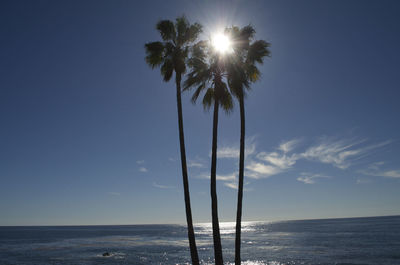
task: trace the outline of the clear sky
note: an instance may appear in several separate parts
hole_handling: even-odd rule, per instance
[[[261,68],[262,80],[254,85],[246,101],[247,129],[247,152],[243,219],[248,220],[267,220],[386,215],[400,215],[400,106],[399,102],[400,66],[400,2],[392,1],[183,1],[125,1],[0,1],[0,225],[185,223],[179,153],[175,87],[173,82],[164,83],[158,70],[151,70],[144,61],[144,43],[160,39],[155,25],[159,19],[174,19],[184,13],[191,22],[199,22],[204,25],[204,38],[224,26],[252,24],[255,28],[257,38],[270,41],[272,55]],[[185,94],[183,107],[193,214],[195,223],[211,221],[209,183],[212,114],[189,102],[190,94]],[[234,221],[236,208],[236,184],[238,166],[239,118],[237,105],[230,117],[221,112],[219,129],[218,194],[221,221]]]

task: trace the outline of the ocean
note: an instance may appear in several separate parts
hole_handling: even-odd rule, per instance
[[[122,226],[46,226],[0,227],[0,264],[9,265],[35,264],[39,265],[120,264],[189,264],[190,258],[185,225],[124,225]],[[294,265],[300,264],[317,265],[359,265],[363,264],[384,265],[400,265],[400,215],[399,216],[381,217],[265,222],[244,222],[242,230],[242,256],[243,264]],[[213,264],[213,252],[211,224],[197,224],[195,227],[197,244],[202,264]],[[234,257],[234,223],[220,223],[225,264],[232,264]],[[111,254],[104,258],[105,251]]]

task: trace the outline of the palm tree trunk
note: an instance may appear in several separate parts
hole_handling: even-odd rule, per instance
[[[213,129],[212,148],[212,152],[210,186],[211,199],[212,217],[212,223],[213,235],[214,247],[215,265],[223,265],[223,260],[220,233],[218,215],[217,197],[216,186],[216,177],[217,155],[217,144],[218,122],[218,117],[219,103],[217,98],[214,103]]]
[[[184,139],[183,120],[182,110],[181,93],[181,74],[177,73],[176,76],[177,100],[179,130],[180,150],[183,182],[184,194],[185,205],[188,234],[189,243],[192,262],[193,265],[199,265],[199,259],[196,244],[192,218],[190,198],[190,195],[187,170],[186,155]]]
[[[241,247],[241,229],[242,209],[243,191],[244,171],[244,167],[245,145],[245,118],[244,99],[242,95],[239,100],[240,102],[240,118],[241,122],[240,141],[240,147],[239,170],[239,176],[238,193],[237,208],[236,227],[235,250],[235,265],[240,265],[241,263],[240,251]]]

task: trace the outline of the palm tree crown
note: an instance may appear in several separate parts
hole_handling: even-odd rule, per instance
[[[232,96],[229,91],[225,79],[227,75],[226,70],[226,61],[225,57],[220,55],[211,48],[209,41],[201,41],[193,46],[192,53],[192,57],[188,60],[188,64],[191,68],[191,72],[187,76],[187,78],[184,84],[184,90],[188,90],[195,87],[195,89],[191,99],[194,104],[202,92],[204,92],[203,102],[202,100],[203,107],[207,110],[217,101],[223,110],[228,114],[233,108],[233,101]]]
[[[162,38],[163,42],[158,41],[145,44],[146,52],[146,61],[152,68],[159,67],[161,71],[164,81],[170,81],[174,71],[177,74],[183,74],[186,70],[186,61],[188,57],[190,45],[197,39],[202,30],[202,26],[197,23],[190,25],[186,18],[183,16],[178,18],[177,17],[175,24],[169,20],[162,20],[158,22],[156,27]]]
[[[232,44],[233,54],[229,58],[229,63],[227,63],[227,74],[229,87],[232,94],[239,99],[246,96],[246,90],[250,90],[250,84],[259,80],[261,75],[259,69],[257,68],[257,64],[263,64],[264,57],[270,56],[270,43],[263,40],[254,40],[255,31],[252,26],[249,25],[242,28],[239,28],[234,26],[225,30],[231,40]]]

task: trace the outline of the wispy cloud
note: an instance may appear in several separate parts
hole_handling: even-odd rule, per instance
[[[220,147],[217,151],[217,155],[219,159],[222,158],[228,158],[239,159],[239,157],[240,151],[239,146],[234,145],[236,146],[224,146]],[[247,138],[246,139],[245,152],[245,156],[249,156],[255,153],[256,148],[254,140],[254,137],[249,137]],[[209,155],[210,157],[211,155],[211,151]]]
[[[392,178],[400,178],[400,170],[389,170],[387,171],[382,172],[378,175],[385,177]]]
[[[221,175],[217,174],[216,177],[217,180],[224,181],[231,181],[236,179],[236,173],[230,173],[232,174]],[[196,176],[196,178],[205,179],[210,179],[210,174],[208,173],[203,173],[201,174]]]
[[[265,178],[281,173],[289,169],[294,166],[296,162],[300,157],[297,153],[289,154],[295,147],[300,141],[299,139],[294,139],[284,142],[282,142],[276,150],[272,152],[267,152],[263,151],[258,153],[254,156],[251,156],[245,167],[246,171],[245,176],[256,179]]]
[[[203,168],[205,167],[204,164],[200,163],[201,162],[189,161],[188,163],[188,167],[192,167]]]
[[[281,169],[287,169],[293,166],[299,158],[299,156],[295,154],[291,155],[290,156],[286,155],[286,152],[282,154],[283,153],[274,152],[268,153],[264,152],[260,152],[256,157],[259,159],[269,163],[272,165]]]
[[[290,152],[294,149],[296,145],[297,145],[302,141],[299,139],[294,139],[281,143],[278,149],[284,153],[286,153]]]
[[[329,178],[331,177],[319,174],[301,173],[301,176],[297,178],[297,180],[306,184],[315,184],[316,180],[316,179],[321,178]]]
[[[223,175],[217,174],[216,177],[217,181],[219,181],[223,182],[223,185],[230,188],[235,189],[237,189],[237,184],[238,180],[236,171],[232,173]],[[195,178],[206,179],[210,180],[210,174],[208,173],[203,173],[199,175]]]
[[[235,181],[236,179],[236,174],[234,173],[230,173],[232,174],[222,175],[218,175],[217,173],[216,178],[217,180],[226,181]]]
[[[319,143],[308,148],[305,152],[301,154],[302,157],[309,160],[318,161],[322,163],[332,164],[334,166],[341,169],[346,169],[351,166],[354,161],[364,156],[374,149],[385,146],[392,141],[387,141],[372,145],[364,146],[359,146],[367,140],[334,140],[327,138],[322,138]]]
[[[238,188],[238,183],[236,180],[233,182],[224,182],[224,186],[225,186],[232,189],[237,190]],[[248,182],[244,183],[244,185],[243,190],[246,191],[252,191],[252,189],[250,188],[246,188],[247,184],[250,184]]]
[[[202,159],[198,157],[194,158],[196,159],[189,159],[187,165],[188,167],[195,168],[193,167],[198,168],[203,168],[205,167],[203,159]]]
[[[375,162],[369,165],[368,168],[368,169],[373,170],[379,170],[381,166],[382,166],[386,163],[383,161],[378,161],[380,162]]]
[[[140,167],[138,170],[141,172],[145,173],[148,172],[148,169],[144,167]]]
[[[220,148],[217,150],[217,154],[218,158],[238,158],[239,156],[239,148],[235,147],[226,147],[228,146]]]
[[[153,182],[152,185],[154,187],[162,189],[172,189],[176,187],[173,186],[162,185],[155,183],[157,182]]]
[[[384,164],[383,160],[379,162],[376,162],[371,164],[364,170],[360,170],[359,173],[361,173],[365,175],[381,177],[392,178],[400,178],[400,170],[396,170],[390,169],[392,170],[385,169],[387,170],[381,169]]]
[[[273,175],[275,175],[282,172],[283,170],[278,167],[275,166],[262,163],[252,161],[245,166],[246,170],[245,175],[251,178],[257,179],[269,177]]]
[[[145,160],[138,160],[136,161],[137,165],[141,165],[140,166],[138,169],[138,171],[144,173],[148,172],[148,169],[142,165],[146,164],[145,163]]]
[[[254,137],[250,137],[246,144],[245,177],[256,179],[266,178],[286,172],[295,168],[297,162],[301,160],[316,163],[328,164],[341,170],[345,170],[356,164],[356,162],[365,157],[374,153],[377,149],[386,146],[392,142],[391,140],[378,143],[368,144],[367,139],[347,138],[322,137],[310,145],[303,145],[303,139],[298,138],[290,139],[281,143],[271,151],[267,151],[259,150]],[[227,159],[238,159],[239,155],[239,150],[238,146],[224,146],[218,150],[218,158]],[[400,170],[391,170],[383,171],[376,168],[373,170],[370,168],[368,173],[363,173],[369,175],[376,175],[393,178],[400,178]],[[314,184],[318,178],[326,178],[328,177],[320,174],[304,174],[297,177],[297,180],[307,184]],[[224,184],[234,189],[235,185],[232,181],[225,181],[231,184]],[[383,162],[379,162],[375,167],[381,166]],[[236,177],[236,174],[232,174],[230,178]],[[203,178],[209,178],[208,173]],[[302,149],[299,148],[301,143]]]
[[[301,140],[299,139],[294,139],[283,142],[273,152],[252,152],[256,155],[251,155],[246,162],[246,176],[257,179],[261,178],[265,178],[285,172],[293,168],[299,160],[305,160],[328,164],[343,170],[348,168],[353,165],[355,161],[370,154],[376,149],[382,147],[391,143],[391,141],[387,141],[375,144],[365,145],[366,139],[358,140],[344,139],[334,140],[333,138],[323,137],[316,143],[308,147],[303,151],[299,152],[294,152]],[[381,172],[381,174],[389,177],[398,177],[399,171]],[[303,176],[298,178],[299,181],[308,182],[312,182],[313,178]]]
[[[225,186],[229,188],[237,190],[238,188],[237,183],[233,182],[228,182],[224,183]]]

